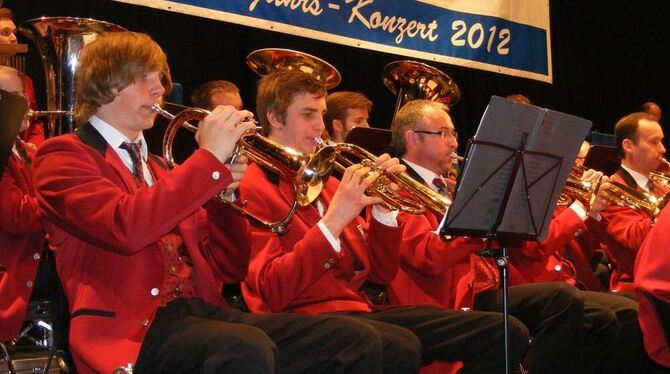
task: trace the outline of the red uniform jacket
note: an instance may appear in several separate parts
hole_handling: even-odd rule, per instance
[[[25,317],[43,245],[44,234],[38,215],[38,207],[37,200],[34,196],[30,168],[17,155],[11,154],[0,182],[0,335],[0,341],[12,340],[18,334]],[[27,153],[32,153],[26,147]]]
[[[166,256],[157,243],[160,238],[177,227],[192,260],[194,268],[194,283],[199,296],[207,302],[217,305],[226,305],[220,293],[222,283],[240,282],[247,268],[249,245],[247,221],[214,203],[210,203],[207,210],[199,208],[231,182],[231,173],[212,154],[204,150],[198,150],[181,166],[168,173],[161,166],[158,159],[151,157],[148,163],[156,181],[151,188],[137,188],[131,173],[116,153],[89,123],[74,133],[48,139],[39,149],[34,164],[34,182],[39,203],[46,215],[45,227],[50,245],[55,253],[58,273],[68,300],[71,314],[70,347],[78,372],[110,373],[117,367],[135,362],[145,335],[158,308],[160,290],[167,272]]]
[[[242,288],[246,302],[253,312],[288,312],[319,313],[341,311],[361,311],[366,312],[371,310],[369,302],[358,290],[366,278],[381,285],[389,283],[397,271],[398,261],[398,244],[403,231],[402,227],[386,227],[370,217],[368,228],[362,218],[357,217],[344,229],[340,237],[341,251],[337,254],[316,224],[322,218],[313,206],[300,207],[292,219],[287,232],[280,236],[264,229],[252,227],[252,252],[248,274]],[[240,200],[246,202],[248,211],[265,219],[275,221],[285,216],[294,200],[293,190],[289,182],[261,169],[257,164],[252,163],[240,185]],[[319,197],[327,207],[340,182],[331,177]],[[354,264],[357,258],[359,265]]]
[[[472,308],[475,297],[480,292],[497,289],[500,284],[500,274],[493,258],[484,258],[474,253],[484,248],[484,242],[478,238],[457,237],[453,240],[445,242],[437,235],[433,233],[437,228],[442,217],[438,217],[431,212],[427,212],[423,215],[400,214],[399,220],[404,223],[405,227],[400,253],[401,257],[400,268],[389,289],[389,297],[392,304],[409,305],[431,305],[444,308]],[[517,271],[509,266],[509,284],[518,284],[523,282]],[[408,165],[407,172],[418,181],[424,180]]]
[[[547,237],[542,242],[525,242],[521,247],[509,252],[510,260],[528,283],[558,281],[562,281],[576,285],[576,270],[573,264],[565,257],[564,250],[567,245],[574,241],[576,234],[580,234],[587,230],[587,226],[573,210],[565,207],[558,207],[550,224]]]
[[[654,297],[666,305],[670,305],[670,258],[668,254],[668,243],[670,243],[670,209],[665,208],[660,215],[656,224],[639,250],[634,268],[635,274],[634,286],[639,304],[638,318],[643,335],[645,347],[650,357],[659,364],[670,367],[670,348],[665,330],[657,312],[649,297]]]
[[[603,241],[603,248],[615,267],[610,280],[610,289],[614,291],[623,291],[632,292],[634,275],[633,270],[634,263],[637,252],[651,229],[651,216],[643,211],[636,211],[632,209],[612,204],[601,213],[609,222],[606,235]],[[631,175],[621,167],[613,177],[614,181],[626,184],[630,187],[640,190]]]
[[[40,145],[45,139],[45,134],[44,125],[41,119],[36,119],[31,122],[29,128],[20,133],[21,140],[34,144],[36,146]],[[23,84],[25,93],[28,100],[30,109],[34,110],[38,110],[35,95],[33,82],[29,76],[22,74],[21,77]]]

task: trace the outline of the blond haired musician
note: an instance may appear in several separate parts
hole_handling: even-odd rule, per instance
[[[370,328],[378,333],[382,342],[382,368],[384,372],[415,372],[422,361],[464,361],[463,373],[483,373],[502,372],[504,368],[502,322],[500,313],[467,312],[416,306],[378,309],[360,292],[361,284],[367,279],[380,284],[387,284],[396,273],[398,264],[398,247],[405,228],[397,224],[394,214],[379,207],[380,198],[367,196],[364,191],[379,175],[358,163],[345,169],[341,182],[330,177],[315,204],[297,209],[285,234],[279,235],[252,227],[252,249],[249,272],[243,284],[243,292],[248,305],[255,312],[293,312],[305,314],[338,315],[353,317],[363,328]],[[326,91],[323,83],[315,77],[296,70],[279,70],[262,78],[258,86],[257,107],[259,118],[265,132],[272,140],[309,155],[316,151],[315,138],[319,137],[324,128],[323,115],[326,110]],[[254,163],[240,184],[240,195],[252,213],[270,215],[269,219],[280,219],[296,199],[290,182]],[[518,363],[526,348],[527,331],[517,320],[511,319],[511,350],[512,364]],[[397,160],[384,155],[375,160],[378,166],[389,173],[401,170]],[[367,222],[359,216],[359,211],[368,207]]]
[[[614,134],[616,147],[621,159],[621,166],[613,176],[612,180],[626,185],[640,192],[649,193],[658,197],[662,196],[667,192],[666,188],[661,186],[649,179],[649,174],[661,167],[661,159],[665,154],[666,150],[663,144],[664,133],[656,118],[651,115],[639,112],[627,115],[620,119],[615,126]],[[605,251],[615,266],[610,282],[610,289],[619,292],[633,292],[634,271],[633,267],[636,255],[638,250],[652,228],[653,222],[652,217],[644,211],[618,206],[613,204],[601,213],[609,222],[606,236],[603,241]]]
[[[33,189],[31,167],[34,151],[17,137],[0,182],[0,341],[4,342],[16,338],[26,315],[28,304],[35,285],[35,281],[44,241],[44,232],[39,217],[38,205]],[[23,84],[18,71],[8,66],[0,66],[0,89],[25,97]],[[20,128],[21,132],[28,127],[28,121],[24,120]]]
[[[153,126],[155,114],[150,110],[172,86],[165,54],[148,35],[130,32],[107,33],[84,48],[77,73],[77,117],[80,125],[75,133],[48,139],[41,147],[34,162],[35,182],[39,202],[46,215],[46,228],[71,311],[70,346],[78,373],[110,373],[118,367],[134,366],[134,373],[211,373],[234,372],[254,373],[330,371],[339,372],[378,372],[381,346],[376,335],[343,318],[289,315],[251,315],[227,307],[221,295],[221,284],[239,282],[246,273],[249,251],[248,222],[224,206],[210,200],[216,193],[238,183],[247,166],[243,164],[224,164],[242,133],[254,127],[247,119],[253,114],[230,107],[217,107],[200,123],[196,137],[201,147],[177,169],[166,171],[163,160],[147,153],[142,131]]]

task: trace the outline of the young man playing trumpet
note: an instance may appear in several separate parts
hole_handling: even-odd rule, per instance
[[[471,308],[475,310],[502,311],[502,294],[499,270],[493,259],[479,256],[476,252],[483,249],[483,241],[475,238],[457,237],[444,242],[435,232],[442,217],[430,212],[423,215],[400,214],[399,220],[404,222],[406,233],[401,250],[401,267],[390,288],[391,301],[398,304],[427,304],[450,308]],[[611,340],[617,337],[618,327],[613,313],[594,304],[585,324],[583,297],[576,288],[564,282],[526,284],[524,277],[514,266],[510,266],[509,313],[527,326],[532,338],[529,354],[530,370],[534,373],[546,373],[591,372],[609,356]],[[392,144],[408,168],[408,173],[437,192],[443,192],[445,183],[441,176],[450,168],[452,155],[458,145],[455,128],[444,104],[425,100],[416,100],[408,103],[397,113],[392,128]],[[570,211],[557,217],[551,230],[555,239],[570,237],[583,220]],[[519,249],[510,249],[511,254]]]
[[[661,197],[668,192],[666,188],[649,179],[650,173],[659,169],[666,151],[663,143],[664,133],[656,118],[646,113],[634,113],[621,118],[617,123],[614,130],[615,144],[621,160],[621,166],[612,177],[613,181],[623,184],[639,192],[648,193],[657,197]],[[611,290],[618,292],[633,292],[634,273],[633,268],[637,252],[653,225],[653,216],[641,209],[637,210],[612,204],[602,214],[609,222],[607,230],[608,234],[604,241],[606,253],[615,266],[610,283]]]
[[[155,116],[151,108],[172,85],[165,54],[148,35],[130,32],[106,33],[84,48],[76,75],[78,128],[76,133],[52,138],[43,144],[34,162],[36,193],[46,216],[46,225],[62,285],[70,305],[70,349],[79,373],[111,373],[115,368],[133,366],[134,373],[211,373],[234,372],[255,373],[331,371],[340,372],[378,372],[381,346],[378,337],[343,318],[289,315],[251,315],[227,307],[220,293],[222,284],[240,282],[246,273],[249,253],[248,221],[211,198],[224,189],[236,185],[246,170],[246,164],[225,164],[241,135],[255,126],[247,119],[253,114],[230,107],[217,107],[200,122],[196,136],[200,148],[179,167],[168,172],[162,159],[147,154],[142,131],[152,127]]]
[[[402,307],[379,310],[360,291],[360,286],[366,279],[383,284],[388,283],[396,273],[398,264],[398,246],[403,234],[403,226],[396,223],[395,214],[379,206],[381,198],[366,195],[365,191],[380,174],[357,163],[344,171],[342,180],[328,179],[315,204],[299,208],[291,220],[288,230],[281,235],[252,227],[252,249],[249,272],[242,287],[248,306],[255,312],[292,312],[311,314],[349,316],[363,329],[375,331],[382,342],[382,372],[415,372],[422,361],[464,361],[463,373],[490,373],[504,371],[502,321],[500,313],[467,312],[426,307]],[[305,154],[313,154],[317,151],[315,141],[324,129],[323,115],[326,110],[326,93],[323,81],[297,70],[279,70],[262,78],[258,86],[257,109],[261,125],[270,139]],[[291,183],[257,164],[251,164],[240,186],[240,196],[252,213],[278,219],[288,211],[295,198]],[[526,348],[527,330],[512,318],[510,322],[512,365],[519,361]],[[384,154],[374,162],[384,173],[395,173],[403,170],[396,160]],[[358,215],[363,208],[368,208],[367,222]]]

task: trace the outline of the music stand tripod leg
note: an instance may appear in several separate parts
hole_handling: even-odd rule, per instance
[[[6,357],[7,361],[7,364],[9,371],[10,374],[16,374],[16,370],[14,366],[11,358],[5,344],[2,342],[0,342],[0,349],[2,353]]]

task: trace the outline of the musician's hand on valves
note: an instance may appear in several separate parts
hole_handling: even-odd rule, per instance
[[[198,126],[198,130],[195,137],[200,147],[209,151],[217,157],[221,162],[225,162],[231,155],[235,148],[238,140],[246,131],[251,130],[255,128],[255,124],[249,119],[253,118],[253,113],[243,110],[239,111],[232,106],[217,106],[211,113],[202,120]]]
[[[406,171],[406,166],[401,164],[397,158],[393,158],[385,152],[375,160],[375,163],[378,168],[386,174],[393,174],[402,173]],[[391,211],[383,205],[379,204],[376,208],[381,212],[386,213]],[[401,188],[394,183],[389,184],[393,190],[397,191]]]
[[[594,202],[593,202],[589,211],[589,215],[599,220],[600,212],[608,207],[610,203],[606,198],[602,196],[601,192],[607,190],[610,186],[609,182],[609,178],[607,176],[603,176],[600,184],[598,192],[596,192],[596,196]]]
[[[327,211],[324,215],[322,222],[334,237],[339,237],[342,231],[360,212],[365,207],[371,205],[381,203],[382,199],[379,197],[372,197],[365,194],[366,189],[380,176],[379,172],[370,172],[370,167],[365,167],[359,164],[354,164],[345,169],[339,186],[332,198]]]
[[[247,169],[248,160],[246,156],[242,155],[234,162],[225,164],[226,168],[231,172],[233,180],[227,187],[224,192],[222,197],[227,200],[231,202],[234,200],[233,194],[239,186],[240,182],[244,175]]]
[[[603,173],[599,171],[597,171],[593,169],[587,169],[583,174],[581,178],[581,180],[586,181],[597,182],[599,178],[603,177]]]

